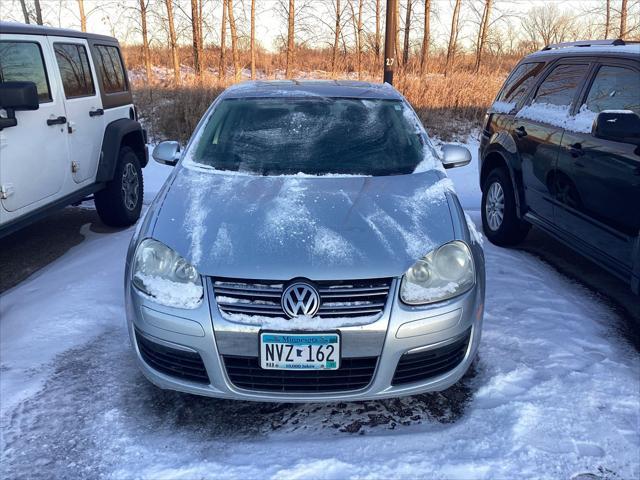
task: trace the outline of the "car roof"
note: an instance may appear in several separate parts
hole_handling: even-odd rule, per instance
[[[111,43],[118,43],[117,39],[109,36],[89,33],[74,30],[27,24],[12,22],[0,22],[0,34],[15,34],[28,35],[55,36],[88,39]]]
[[[618,56],[636,59],[640,59],[640,43],[630,43],[623,45],[595,45],[558,47],[558,48],[551,47],[528,55],[525,59],[544,59],[583,56]]]
[[[381,99],[401,100],[403,98],[398,91],[388,84],[375,83],[359,81],[341,80],[281,80],[261,81],[245,81],[229,87],[223,94],[225,98],[268,97],[323,97],[346,98]]]

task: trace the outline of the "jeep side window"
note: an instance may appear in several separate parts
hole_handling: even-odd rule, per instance
[[[543,69],[545,63],[527,63],[517,67],[506,81],[504,86],[495,101],[500,101],[515,104],[525,96],[529,91],[531,87],[535,82],[538,76]]]
[[[66,98],[74,98],[94,95],[95,91],[87,54],[85,47],[77,44],[54,43],[54,48]]]
[[[97,45],[95,49],[97,53],[96,67],[100,69],[103,86],[104,93],[115,93],[127,91],[127,85],[122,61],[118,49],[113,46]]]
[[[586,73],[588,68],[588,64],[572,64],[570,65],[559,65],[549,74],[538,88],[534,99],[534,103],[555,105],[558,106],[570,106],[577,90],[581,86],[581,82]]]
[[[589,91],[586,103],[588,109],[594,113],[598,113],[604,110],[630,110],[639,115],[640,115],[640,72],[628,68],[609,66],[602,66],[598,71]]]
[[[4,82],[21,81],[30,81],[36,84],[40,103],[48,102],[52,100],[45,66],[41,50],[39,44],[33,42],[11,41],[0,41],[0,83]]]

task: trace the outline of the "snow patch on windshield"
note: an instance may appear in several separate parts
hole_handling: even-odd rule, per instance
[[[494,113],[509,113],[515,108],[516,104],[516,102],[511,102],[495,101],[490,108]]]
[[[569,106],[561,106],[544,103],[533,103],[532,105],[526,106],[516,114],[516,118],[522,118],[549,124],[574,132],[581,133],[591,133],[593,122],[597,114],[588,109],[584,104],[576,115],[570,115],[570,111]]]

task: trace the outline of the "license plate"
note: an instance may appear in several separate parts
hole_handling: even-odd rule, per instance
[[[262,369],[285,370],[334,370],[340,367],[340,336],[336,333],[308,334],[298,334],[263,332],[260,336],[260,364]]]

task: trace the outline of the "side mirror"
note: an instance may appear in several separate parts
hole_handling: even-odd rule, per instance
[[[605,110],[597,114],[592,127],[592,135],[598,138],[628,143],[640,144],[640,116],[632,111],[628,110]]]
[[[179,160],[180,146],[179,142],[173,141],[165,141],[158,144],[154,149],[152,153],[152,157],[159,163],[171,166],[175,166]]]
[[[458,145],[450,144],[446,144],[442,147],[443,155],[442,162],[445,169],[455,168],[467,165],[470,163],[472,157],[470,151],[465,147]]]
[[[26,110],[35,110],[39,109],[39,101],[36,84],[33,82],[2,82],[0,85],[0,108],[6,111],[6,117],[0,117],[0,130],[4,128],[15,126],[17,125],[17,120],[15,116],[15,111]]]

